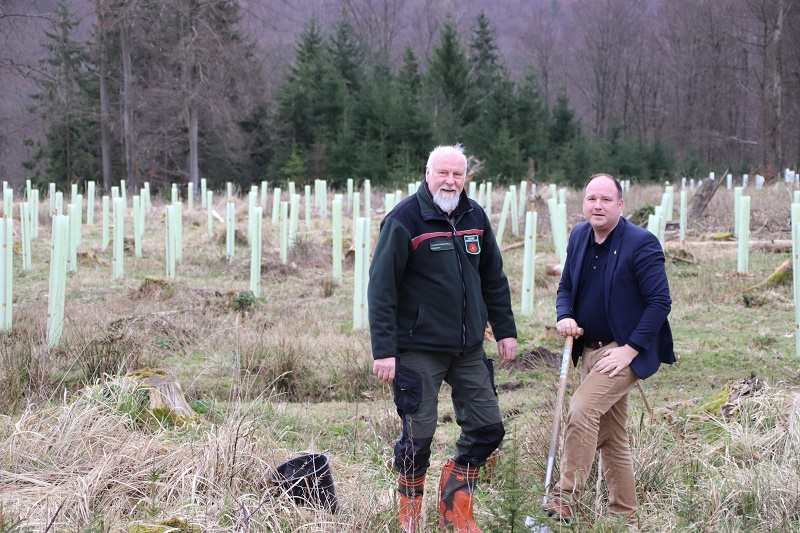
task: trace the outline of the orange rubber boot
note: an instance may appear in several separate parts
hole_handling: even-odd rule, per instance
[[[400,493],[399,512],[400,529],[402,533],[422,533],[421,525],[422,503],[425,479],[425,475],[415,478],[407,478],[401,474],[398,478],[398,492]]]
[[[479,468],[459,465],[449,459],[443,468],[439,484],[439,510],[440,514],[439,527],[444,528],[451,526],[456,533],[483,533],[473,521],[473,493],[476,485],[479,472]]]

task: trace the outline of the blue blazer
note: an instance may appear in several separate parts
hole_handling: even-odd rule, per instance
[[[620,346],[628,344],[642,349],[629,365],[642,380],[648,378],[657,371],[661,363],[672,364],[675,360],[671,330],[667,317],[671,309],[671,300],[665,268],[665,256],[660,243],[655,235],[621,217],[611,239],[604,289],[605,310],[614,339]],[[585,254],[593,228],[587,221],[576,226],[570,236],[567,251],[567,256],[557,294],[556,308],[558,319],[574,316],[575,300]],[[572,357],[576,366],[583,349],[583,337],[575,339]]]

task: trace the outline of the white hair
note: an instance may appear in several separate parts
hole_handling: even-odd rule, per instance
[[[467,158],[463,146],[459,143],[452,145],[440,145],[433,149],[429,156],[426,166],[428,170],[432,171],[435,158],[441,155],[450,155],[454,154],[462,157],[464,161],[464,172],[466,178],[467,164]]]

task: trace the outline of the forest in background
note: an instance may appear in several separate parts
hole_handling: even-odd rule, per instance
[[[302,185],[323,178],[337,186],[349,178],[390,186],[420,175],[428,152],[434,144],[460,142],[481,162],[478,178],[509,182],[529,175],[531,161],[538,180],[576,185],[598,170],[641,181],[705,175],[709,171],[758,172],[772,178],[777,168],[796,167],[800,151],[800,30],[800,2],[793,0],[582,0],[439,2],[431,0],[314,0],[309,2],[204,0],[0,0],[0,94],[0,175],[17,186],[26,180],[64,184],[94,180],[109,188],[124,178],[132,188],[147,180],[155,187],[172,182],[248,183],[291,179]]]

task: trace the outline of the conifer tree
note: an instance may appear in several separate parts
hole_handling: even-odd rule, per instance
[[[409,46],[404,50],[402,66],[396,80],[397,89],[395,98],[397,102],[390,131],[394,132],[393,159],[391,163],[394,180],[405,180],[419,177],[428,154],[433,146],[433,132],[430,111],[426,108],[422,93],[423,82],[416,56],[412,48]]]
[[[45,32],[47,39],[45,46],[50,55],[42,61],[42,69],[46,75],[38,80],[40,91],[32,96],[35,104],[31,111],[41,114],[47,126],[44,144],[39,146],[32,160],[25,164],[26,168],[34,171],[34,179],[38,181],[52,181],[63,187],[84,179],[96,179],[99,173],[100,143],[99,124],[96,119],[100,112],[92,105],[98,95],[98,89],[93,65],[88,61],[86,44],[73,39],[72,32],[79,22],[65,2],[59,2],[55,9],[57,23],[54,30]],[[44,174],[41,174],[40,164],[44,164]]]
[[[327,63],[320,96],[324,104],[323,126],[322,133],[325,137],[325,166],[328,176],[319,176],[329,179],[334,185],[343,185],[348,177],[352,177],[357,159],[353,144],[357,143],[355,109],[360,104],[357,96],[364,86],[364,62],[365,52],[363,44],[348,19],[343,17],[337,23],[327,42],[326,49]]]
[[[513,83],[507,79],[498,59],[494,33],[490,26],[490,21],[482,10],[476,19],[476,26],[472,28],[469,52],[469,99],[465,106],[465,126],[464,139],[471,151],[487,162],[488,166],[485,170],[490,174],[496,174],[493,165],[499,165],[498,161],[486,161],[492,143],[498,140],[497,134],[501,124],[507,124],[509,117],[510,98],[513,92]],[[502,142],[512,142],[511,136]]]
[[[471,30],[472,35],[470,45],[469,56],[470,70],[469,75],[475,94],[476,103],[479,107],[485,99],[489,97],[506,75],[497,54],[497,48],[495,34],[490,25],[490,21],[482,10],[476,20],[476,26]]]
[[[544,165],[551,156],[549,149],[549,110],[544,95],[544,90],[534,74],[529,73],[518,86],[514,100],[514,111],[510,119],[510,128],[517,140],[521,155],[523,159],[520,171],[523,176],[527,169],[527,159],[531,156],[537,165]]]
[[[354,93],[359,90],[363,75],[363,66],[365,58],[365,49],[348,18],[343,18],[338,21],[328,43],[328,52],[333,69],[342,77],[350,93]]]
[[[319,114],[320,96],[319,92],[325,72],[325,55],[324,40],[315,19],[311,19],[305,26],[295,49],[295,62],[289,69],[283,84],[279,88],[276,95],[277,105],[277,118],[282,137],[280,141],[285,149],[278,152],[275,164],[280,168],[290,154],[285,148],[294,146],[298,156],[305,159],[318,139]]]
[[[439,44],[433,49],[433,56],[428,68],[428,78],[432,91],[434,114],[434,126],[439,142],[450,143],[457,142],[464,139],[463,127],[466,123],[469,100],[469,68],[466,55],[459,41],[455,25],[451,20],[446,20],[442,27]]]

